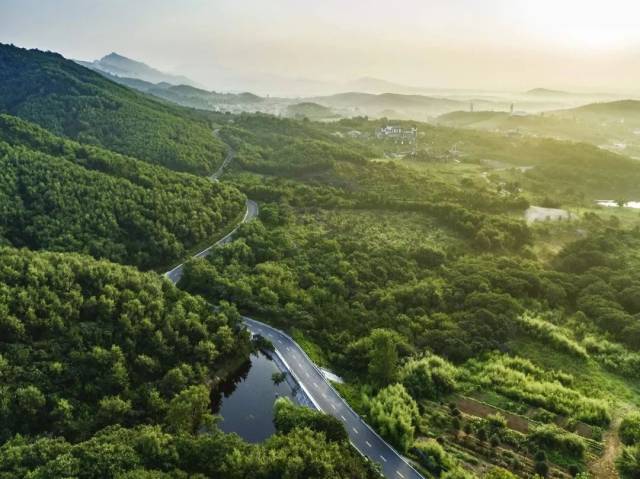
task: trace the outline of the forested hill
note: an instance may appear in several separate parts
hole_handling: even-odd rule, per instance
[[[8,115],[0,115],[0,240],[18,247],[87,253],[97,257],[134,265],[145,269],[167,265],[184,257],[189,249],[203,242],[211,241],[235,223],[244,210],[244,196],[233,187],[188,174],[178,173],[97,147],[88,146],[57,137],[37,126]]]
[[[86,143],[101,146],[176,170],[203,174],[213,172],[223,160],[225,147],[213,134],[208,124],[182,107],[165,104],[109,80],[99,74],[55,53],[23,49],[10,45],[0,45],[0,112],[9,113],[34,122],[57,134]]]
[[[210,411],[210,387],[249,354],[250,345],[247,331],[239,327],[241,317],[234,307],[224,304],[215,312],[204,299],[180,291],[158,275],[74,254],[33,252],[0,247],[0,478],[31,477],[35,478],[74,477],[81,479],[217,477],[232,479],[286,477],[372,479],[379,476],[348,445],[345,432],[338,420],[330,421],[318,413],[283,404],[276,413],[277,435],[259,445],[246,444],[237,435],[221,433]]]
[[[214,379],[220,366],[248,351],[248,339],[237,325],[241,317],[229,307],[214,313],[205,301],[180,291],[154,273],[141,273],[132,268],[73,254],[39,253],[0,247],[0,368],[4,384],[0,391],[0,442],[15,434],[35,434],[47,431],[78,440],[102,427],[116,423],[126,424],[149,423],[163,414],[172,398],[186,388],[204,384]]]

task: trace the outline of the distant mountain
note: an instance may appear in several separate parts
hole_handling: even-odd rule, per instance
[[[384,116],[385,112],[392,111],[400,118],[423,120],[434,116],[468,107],[468,103],[456,100],[418,95],[407,95],[391,93],[374,94],[355,92],[349,92],[328,96],[311,98],[306,100],[328,107],[343,109],[352,114],[357,113],[377,117]]]
[[[164,82],[172,84],[182,84],[194,86],[197,84],[188,78],[183,76],[168,74],[151,67],[144,63],[130,59],[116,53],[111,53],[98,60],[91,62],[79,62],[84,66],[103,72],[120,77],[124,77],[142,80],[152,83],[160,83]]]
[[[361,92],[378,94],[383,93],[411,94],[422,93],[426,92],[426,88],[414,87],[400,84],[373,77],[363,77],[346,84],[348,90]]]
[[[560,97],[575,96],[575,94],[563,91],[549,89],[543,88],[535,88],[524,93],[528,96],[556,97]]]
[[[628,116],[636,117],[640,116],[640,101],[636,100],[619,100],[621,101],[607,102],[599,102],[586,105],[570,110],[566,110],[565,113],[571,113],[575,114],[586,113],[591,113],[603,115],[610,115],[622,119]]]
[[[55,53],[24,49],[0,43],[0,110],[38,124],[54,133],[82,142],[104,147],[177,170],[203,174],[215,171],[221,162],[226,148],[213,134],[207,122],[189,110],[154,100],[150,97],[115,83],[101,75]]]
[[[325,119],[338,117],[332,109],[312,102],[303,102],[287,106],[287,116],[300,118],[305,117],[311,119]]]
[[[175,85],[165,82],[157,83],[153,83],[138,79],[125,77],[120,77],[104,72],[98,72],[115,82],[143,92],[186,107],[208,110],[216,110],[221,107],[232,105],[250,105],[262,103],[264,100],[263,98],[248,92],[236,94],[234,93],[220,93],[213,91],[209,91],[188,85]]]

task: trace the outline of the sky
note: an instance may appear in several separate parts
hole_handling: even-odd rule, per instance
[[[374,77],[406,85],[432,88],[519,91],[540,87],[587,92],[638,92],[640,88],[640,1],[629,0],[385,0],[0,0],[0,42],[26,47],[56,51],[71,59],[93,60],[113,51],[172,73],[184,74],[207,88],[225,91],[249,90],[261,94],[308,94],[325,89],[343,90],[360,77]]]

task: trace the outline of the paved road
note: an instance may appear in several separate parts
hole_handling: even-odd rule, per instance
[[[224,170],[235,157],[235,150],[228,145],[227,146],[228,150],[225,159],[216,172],[212,174],[209,178],[213,181],[217,181],[222,174]],[[216,138],[220,139],[219,134],[219,129],[215,129],[213,133]]]
[[[270,340],[285,363],[289,370],[318,409],[339,419],[344,425],[348,433],[352,444],[360,453],[382,466],[384,474],[387,479],[425,479],[414,469],[387,443],[374,432],[347,404],[333,388],[315,365],[295,342],[289,336],[270,326],[247,317],[243,317],[246,326],[252,333],[261,335]]]
[[[216,246],[228,243],[233,240],[233,237],[241,223],[246,223],[258,216],[259,210],[257,203],[247,199],[246,204],[246,209],[245,214],[240,224],[233,229],[232,231],[211,246],[193,256],[196,258],[203,258],[208,256]],[[184,262],[165,274],[165,276],[175,284],[181,279],[184,269]]]

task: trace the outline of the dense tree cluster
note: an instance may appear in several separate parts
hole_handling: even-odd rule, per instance
[[[42,129],[11,116],[0,115],[0,237],[14,246],[63,251],[82,252],[120,262],[133,264],[145,269],[169,264],[184,257],[189,248],[216,237],[237,221],[244,209],[244,196],[232,187],[186,174],[176,173],[98,148],[86,146],[54,136]]]
[[[14,434],[31,435],[49,433],[77,440],[111,424],[128,425],[163,422],[166,414],[170,424],[181,424],[179,404],[187,404],[196,392],[188,387],[208,384],[216,378],[218,368],[248,351],[247,337],[237,329],[241,319],[235,309],[226,306],[214,313],[205,301],[180,291],[153,273],[140,273],[133,269],[76,255],[28,252],[5,248],[0,251],[0,375],[3,380],[0,389],[0,440],[6,440]],[[202,421],[198,419],[190,425],[199,425]]]
[[[237,166],[253,171],[266,174],[279,174],[283,172],[290,176],[299,177],[312,176],[333,169],[338,162],[350,162],[361,165],[365,163],[365,156],[368,150],[337,139],[304,122],[277,118],[266,115],[250,115],[244,114],[235,119],[233,124],[221,130],[221,137],[237,150]]]
[[[222,433],[214,425],[203,434],[192,434],[192,423],[169,432],[158,425],[143,425],[127,428],[120,425],[109,426],[84,441],[74,442],[61,438],[16,436],[0,446],[0,478],[27,477],[41,478],[54,477],[76,477],[80,479],[162,479],[191,477],[237,479],[267,479],[284,477],[294,479],[374,479],[380,476],[370,462],[364,461],[348,443],[344,429],[339,422],[327,427],[333,418],[327,419],[320,413],[280,403],[275,414],[278,433],[261,444],[251,445],[244,442],[236,435]],[[194,410],[207,410],[209,403],[205,388],[191,387],[184,391],[181,397],[176,397],[175,405],[178,410],[174,415],[181,416],[189,423],[195,417]],[[204,397],[198,389],[204,389]]]
[[[179,171],[188,171],[201,174],[213,172],[222,161],[225,149],[223,144],[215,138],[207,123],[184,109],[161,102],[112,82],[101,75],[55,53],[21,49],[13,46],[0,44],[0,111],[15,115],[38,124],[55,133],[89,144],[101,146]]]

